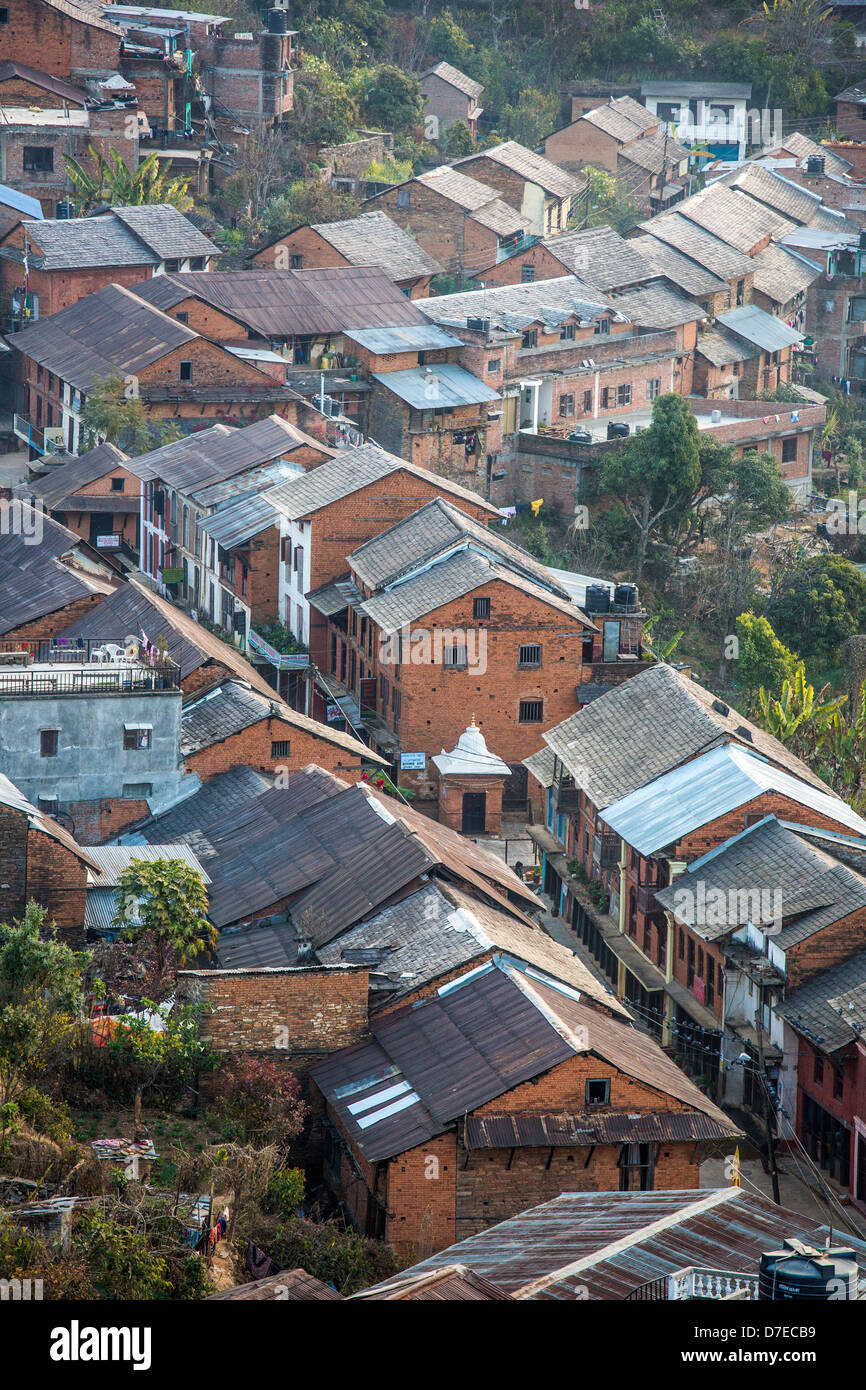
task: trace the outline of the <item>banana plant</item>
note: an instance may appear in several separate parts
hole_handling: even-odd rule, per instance
[[[187,194],[188,184],[182,177],[169,178],[169,168],[160,166],[158,154],[154,152],[134,169],[130,169],[116,149],[110,146],[108,159],[91,144],[87,148],[93,162],[93,172],[71,156],[64,156],[68,176],[73,188],[73,201],[78,211],[87,214],[93,207],[105,202],[114,205],[170,204],[183,212],[193,207],[193,199]]]
[[[684,634],[684,630],[680,630],[665,642],[660,644],[656,642],[653,633],[655,618],[648,620],[644,627],[641,642],[644,653],[652,659],[663,663],[668,661]]]
[[[775,697],[762,686],[758,691],[759,722],[765,730],[784,743],[789,743],[798,735],[815,746],[847,699],[844,695],[829,700],[825,698],[829,686],[825,685],[817,696],[813,685],[806,680],[804,663],[799,662],[795,668],[793,680],[784,679],[779,696]]]

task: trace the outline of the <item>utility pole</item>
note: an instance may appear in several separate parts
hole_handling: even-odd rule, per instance
[[[775,1147],[775,1126],[776,1122],[775,1107],[766,1080],[764,1055],[762,1010],[763,1006],[763,986],[758,984],[758,1003],[756,1013],[756,1029],[760,1075],[765,1087],[765,1101],[767,1105],[766,1119],[768,1158],[774,1201],[777,1205],[781,1206]]]

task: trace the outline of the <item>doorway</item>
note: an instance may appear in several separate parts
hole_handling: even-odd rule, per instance
[[[464,792],[462,803],[462,834],[484,834],[486,822],[486,793],[470,793]]]

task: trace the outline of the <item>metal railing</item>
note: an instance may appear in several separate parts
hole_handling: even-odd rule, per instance
[[[109,693],[137,693],[180,689],[180,669],[174,662],[166,662],[152,668],[143,666],[98,666],[76,670],[65,668],[61,665],[52,670],[41,668],[8,669],[0,666],[0,696],[75,695]]]

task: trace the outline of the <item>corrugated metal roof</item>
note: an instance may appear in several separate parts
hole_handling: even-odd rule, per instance
[[[38,320],[14,335],[14,345],[16,349],[76,388],[86,392],[95,381],[118,372],[135,374],[182,345],[198,340],[198,335],[189,328],[154,308],[130,290],[111,284],[46,318]]]
[[[89,850],[79,846],[71,834],[60,825],[33,805],[20,791],[5,774],[0,773],[0,803],[14,810],[22,812],[27,815],[30,823],[34,828],[56,840],[89,866],[93,864]]]
[[[279,516],[273,507],[262,494],[253,494],[223,507],[198,523],[198,528],[226,550],[244,544],[264,530],[279,524]]]
[[[455,1265],[439,1270],[399,1279],[390,1283],[387,1290],[369,1289],[354,1295],[352,1299],[378,1301],[513,1301],[509,1295],[464,1266]]]
[[[266,338],[289,338],[293,336],[337,334],[347,329],[424,323],[418,308],[407,299],[383,270],[374,266],[352,266],[321,269],[278,271],[267,269],[225,272],[196,272],[158,276],[138,287],[142,297],[154,303],[176,304],[189,297],[198,298],[224,312]]]
[[[209,1296],[206,1301],[228,1300],[239,1301],[343,1301],[343,1296],[330,1286],[315,1278],[302,1269],[281,1271],[268,1277],[230,1288]]]
[[[761,1255],[792,1237],[823,1247],[839,1232],[737,1186],[716,1190],[566,1193],[452,1246],[373,1288],[380,1293],[410,1277],[434,1272],[458,1261],[517,1297],[565,1302],[582,1299],[619,1301],[641,1285],[693,1265],[756,1275]],[[854,1246],[862,1272],[866,1273],[866,1242],[846,1234],[843,1243]]]
[[[727,738],[749,743],[759,752],[807,783],[830,794],[830,789],[782,744],[725,704],[697,682],[661,662],[609,690],[607,694],[543,734],[544,739],[599,810]]]
[[[601,1144],[684,1142],[718,1138],[718,1124],[707,1116],[692,1112],[674,1111],[654,1111],[641,1114],[555,1113],[505,1114],[487,1113],[471,1116],[466,1120],[465,1143],[467,1149],[505,1149],[515,1147],[576,1147]]]
[[[396,354],[401,352],[462,346],[462,341],[431,323],[400,327],[361,329],[346,332],[345,337],[375,354]]]
[[[26,217],[38,220],[43,220],[41,205],[38,200],[6,184],[0,184],[0,204],[21,213]]]
[[[369,1021],[375,1042],[341,1052],[314,1067],[311,1073],[357,1148],[371,1163],[390,1158],[443,1131],[450,1123],[575,1055],[588,1052],[704,1116],[706,1137],[721,1138],[738,1130],[671,1061],[656,1042],[642,1032],[577,1001],[576,992],[542,975],[497,958],[440,987],[436,995]]]
[[[28,485],[31,492],[42,500],[47,509],[53,508],[60,500],[73,494],[127,462],[128,456],[113,444],[105,443],[52,469],[43,477],[36,478]],[[103,505],[113,509],[125,494],[103,498]]]
[[[729,330],[765,351],[773,352],[803,341],[803,335],[791,328],[782,320],[761,309],[756,305],[750,304],[727,311],[719,316],[717,321]]]
[[[413,368],[387,373],[373,373],[373,378],[413,408],[419,410],[449,409],[468,404],[501,402],[500,394],[465,369],[455,364],[438,363],[434,366]]]
[[[88,887],[97,890],[118,887],[121,874],[134,859],[152,862],[167,860],[181,860],[202,875],[205,885],[210,883],[210,877],[197,857],[187,845],[181,842],[176,844],[151,844],[134,847],[121,845],[107,845],[90,847],[87,852],[97,867],[88,873]]]
[[[681,839],[684,835],[772,790],[861,835],[866,834],[866,821],[837,796],[823,792],[774,767],[752,751],[727,743],[694,759],[643,786],[627,796],[607,806],[602,816],[606,824],[642,855],[649,856]]]

